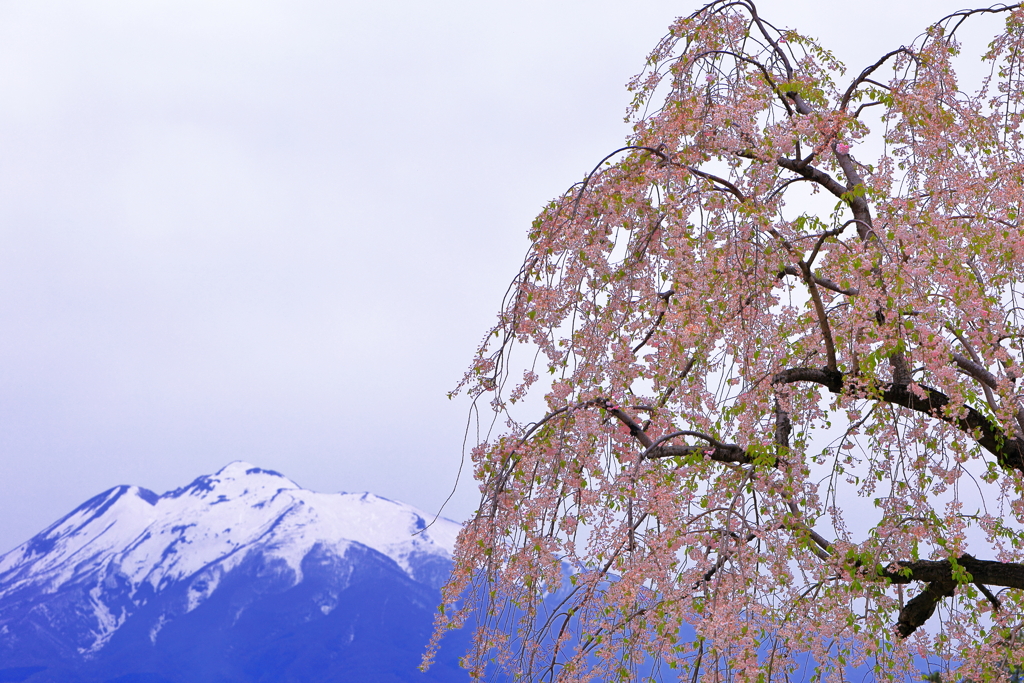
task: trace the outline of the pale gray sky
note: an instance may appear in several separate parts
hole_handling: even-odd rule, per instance
[[[579,178],[625,137],[626,84],[675,16],[698,8],[690,0],[440,1],[0,0],[0,520],[0,553],[8,550],[105,488],[128,482],[163,492],[239,458],[276,470],[317,491],[370,491],[434,511],[448,494],[458,468],[467,403],[448,400],[526,248],[525,231],[543,204]],[[760,12],[773,22],[819,36],[856,72],[884,52],[914,38],[929,21],[961,7],[960,1],[764,0]],[[475,486],[465,478],[445,516],[463,520],[475,508]]]

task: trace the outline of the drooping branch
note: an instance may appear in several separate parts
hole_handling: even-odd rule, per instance
[[[868,80],[870,75],[887,61],[898,54],[903,54],[912,55],[911,51],[905,47],[900,47],[888,53],[882,57],[873,64],[865,68],[850,85],[844,94],[839,105],[839,109],[845,110],[853,94],[860,85]]]
[[[626,648],[679,658],[639,619],[636,586],[655,586],[676,600],[657,623],[682,625],[710,604],[745,627],[753,614],[792,653],[809,644],[777,627],[810,618],[815,639],[841,652],[890,640],[892,634],[856,629],[833,608],[901,590],[899,607],[884,599],[874,606],[902,638],[916,632],[950,595],[969,614],[990,604],[1007,620],[1020,588],[1020,564],[976,564],[936,551],[949,517],[912,532],[901,527],[908,519],[931,520],[938,501],[895,489],[863,550],[884,538],[885,559],[846,553],[846,523],[877,490],[848,480],[866,500],[844,494],[835,478],[823,507],[808,467],[812,432],[853,399],[869,404],[866,417],[849,415],[848,445],[881,446],[868,459],[899,459],[906,477],[949,463],[930,438],[967,443],[1008,470],[1000,482],[978,477],[978,488],[996,487],[1006,525],[980,518],[958,520],[973,531],[1013,536],[998,558],[1021,562],[1014,524],[1024,462],[1024,430],[1015,428],[1008,407],[1019,405],[1020,301],[1018,206],[1024,193],[1020,159],[999,145],[1021,128],[1005,117],[1001,126],[954,101],[945,42],[967,12],[952,17],[911,46],[895,49],[844,77],[837,61],[808,36],[781,30],[759,17],[755,0],[708,0],[704,10],[675,24],[635,82],[635,135],[543,213],[531,230],[533,247],[493,344],[532,339],[564,377],[546,396],[551,413],[525,426],[508,414],[514,437],[488,441],[475,457],[487,498],[473,535],[460,540],[462,581],[469,582],[478,567],[494,567],[476,662],[493,653],[524,665],[523,679],[571,677],[558,668],[571,662],[582,677],[611,680]],[[917,385],[909,351],[887,350],[893,375],[867,373],[857,355],[891,335],[916,344],[901,315],[944,318],[950,305],[969,316],[961,345],[930,347],[924,362],[946,362],[936,389]],[[839,203],[827,228],[854,223],[861,238],[834,237],[775,209],[787,188],[806,181]],[[1018,15],[992,48],[992,88],[1017,88],[1024,37],[1018,34]],[[535,568],[557,567],[561,561],[594,573],[550,610]],[[764,305],[762,276],[801,277],[809,310]],[[511,375],[507,357],[482,355],[470,380],[479,391],[496,391],[495,410],[506,414],[501,382]],[[898,443],[856,438],[867,421],[901,426],[910,417],[921,429],[898,430]],[[881,150],[878,163],[898,163],[891,148],[907,154],[900,185],[858,157]],[[994,281],[979,288],[946,276],[960,258]],[[978,619],[950,631],[951,650],[967,651],[978,637]],[[868,106],[889,121],[880,148],[866,122],[855,120]],[[826,363],[807,360],[810,339],[830,357],[826,368],[793,368],[774,377],[764,369]],[[724,372],[753,381],[753,400],[720,384]],[[956,229],[921,230],[920,212],[939,211]],[[717,649],[743,643],[743,633],[721,629],[707,643]],[[912,561],[899,541],[919,532],[924,561]],[[524,596],[546,609],[520,617],[518,600]],[[878,74],[895,64],[904,68],[887,86]],[[844,398],[826,406],[814,397],[826,389]],[[821,600],[806,597],[831,581],[833,594]],[[837,449],[833,478],[846,467],[845,452]],[[967,585],[978,586],[977,604],[966,604]],[[845,376],[839,350],[855,353]],[[485,641],[507,625],[510,640]],[[972,665],[996,660],[971,651]],[[882,666],[899,665],[897,647]],[[619,642],[610,637],[620,623],[626,624]],[[954,285],[960,288],[950,304],[943,298]],[[781,385],[807,381],[803,392]],[[486,611],[501,599],[507,611]]]
[[[1013,5],[1000,4],[985,8],[971,9],[961,10],[946,16],[939,20],[936,24],[946,24],[956,18],[956,23],[949,32],[951,38],[963,23],[969,18],[977,14],[989,14],[1000,13],[1014,10],[1022,6],[1018,3]]]
[[[790,93],[782,93],[772,78],[766,67],[758,61],[732,51],[720,50],[710,50],[695,56],[698,58],[712,54],[727,55],[741,62],[747,63],[755,67],[760,71],[769,87],[773,90],[780,99],[788,114],[792,115],[792,109],[786,98],[788,96],[792,97]],[[800,100],[795,102],[798,112],[805,114],[810,112]],[[801,105],[804,110],[801,110]]]
[[[901,609],[895,629],[904,638],[913,633],[931,617],[940,601],[953,595],[958,585],[955,572],[957,565],[969,574],[969,581],[977,585],[988,600],[998,607],[999,602],[986,586],[1024,589],[1024,564],[981,560],[965,554],[956,560],[924,560],[895,562],[880,573],[879,577],[894,584],[927,583],[926,588]],[[641,459],[654,459],[691,456],[699,453],[714,461],[737,465],[749,465],[755,462],[743,447],[733,444],[725,444],[706,434],[690,430],[679,430],[653,441],[626,412],[617,406],[608,405],[608,411],[629,427],[635,438],[646,446]],[[881,392],[882,400],[916,410],[956,424],[962,429],[969,423],[977,431],[977,421],[988,419],[979,414],[957,419],[944,415],[943,410],[950,402],[947,396],[933,389],[922,387],[926,394],[924,400],[912,394],[906,386],[890,385]],[[842,392],[844,386],[842,373],[824,369],[795,368],[775,376],[775,383],[784,384],[799,381],[813,381],[836,393]],[[800,521],[800,512],[793,500],[786,500],[794,518],[779,525],[807,538],[813,543],[807,548],[823,561],[828,561],[832,554],[832,544],[808,525]],[[780,448],[788,447],[790,426],[788,413],[776,404],[776,425],[775,442]],[[708,446],[689,445],[681,446],[663,445],[667,441],[681,436],[692,436],[708,442]],[[705,583],[728,561],[730,553],[721,556],[703,579]],[[1005,462],[1006,454],[996,452],[1001,464]],[[1024,451],[1018,442],[1017,458]],[[747,543],[757,535],[750,534]],[[998,429],[987,423],[989,429]]]

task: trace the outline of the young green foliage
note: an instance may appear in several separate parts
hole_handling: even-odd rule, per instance
[[[823,677],[841,679],[846,668],[865,665],[879,680],[911,676],[917,654],[973,680],[1003,679],[1024,663],[1024,408],[1021,401],[1024,325],[1024,231],[1017,215],[1024,198],[1024,10],[1018,5],[961,11],[932,25],[914,44],[884,54],[853,76],[813,39],[769,24],[750,0],[718,0],[674,24],[632,83],[634,134],[580,183],[546,207],[531,229],[532,248],[461,388],[490,402],[509,429],[472,450],[482,504],[461,535],[433,641],[472,618],[476,634],[466,665],[479,677],[491,661],[528,681],[634,680],[655,666],[664,680],[786,681],[811,654]],[[969,94],[960,87],[954,66],[957,28],[983,15],[1004,24],[984,58],[992,73]],[[549,414],[522,425],[507,410],[531,391],[544,394]],[[531,345],[539,360],[516,386],[509,359],[513,345]]]

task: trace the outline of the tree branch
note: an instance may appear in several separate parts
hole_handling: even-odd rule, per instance
[[[984,385],[990,388],[997,388],[998,381],[996,377],[979,363],[975,360],[970,359],[958,353],[954,352],[951,356],[953,360],[962,371],[978,380]]]
[[[658,294],[658,298],[662,300],[666,305],[666,310],[661,311],[651,328],[644,338],[631,350],[634,354],[644,347],[651,338],[664,318],[670,297],[675,294],[675,290],[670,289],[670,290]]]
[[[746,201],[745,195],[732,183],[724,179],[691,166],[681,164],[673,163],[673,165],[684,168],[693,174],[722,186],[715,189],[728,192],[736,197],[741,201]]]
[[[773,80],[766,67],[759,62],[753,59],[731,51],[721,50],[711,50],[695,55],[695,60],[708,55],[723,54],[730,56],[739,61],[753,65],[761,72],[770,88],[779,98],[787,112],[788,115],[792,115],[792,110],[785,97],[790,93],[783,94]],[[802,102],[797,102],[798,111]],[[809,111],[800,111],[805,114]]]
[[[849,190],[827,173],[817,168],[802,160],[793,159],[789,159],[785,157],[778,157],[777,162],[780,167],[795,172],[801,176],[817,183],[822,187],[835,196],[840,199],[846,200],[845,194]]]
[[[911,562],[896,562],[884,570],[882,575],[894,584],[906,584],[916,581],[928,582],[927,588],[907,603],[901,610],[896,630],[903,637],[909,636],[932,615],[939,601],[943,598],[952,596],[959,584],[954,576],[952,560],[919,560]],[[983,585],[1003,587],[1024,590],[1024,564],[983,560],[979,560],[966,553],[955,560],[970,575],[968,580],[982,587],[982,592],[991,600],[996,599]]]
[[[952,560],[897,561],[879,574],[893,584],[927,582],[927,587],[902,607],[895,629],[905,639],[929,619],[942,599],[953,595],[958,584],[954,577]],[[616,406],[610,405],[605,408],[628,426],[633,434],[646,448],[640,459],[655,459],[703,453],[715,461],[733,464],[752,464],[753,460],[741,446],[723,443],[707,434],[690,430],[680,430],[653,441],[629,415]],[[985,430],[997,429],[983,416],[969,408],[966,418],[951,418],[943,414],[943,408],[950,403],[947,396],[924,386],[925,398],[916,397],[905,385],[889,385],[880,394],[883,400],[922,412],[956,425],[974,436],[979,430],[986,433],[977,440],[985,447],[998,446],[993,452],[1004,466],[1014,454],[1023,463],[1024,446],[1018,438],[1012,443],[999,441]],[[985,585],[1024,589],[1024,564],[979,560],[966,554],[957,559],[956,563],[970,574],[969,578],[998,610],[999,602]],[[843,373],[825,369],[794,368],[775,375],[774,383],[782,384],[800,381],[813,381],[839,394],[844,388]],[[807,524],[795,522],[782,524],[792,531],[805,534],[815,544],[809,548],[820,560],[827,561],[833,546]],[[788,440],[788,415],[778,406],[775,441],[783,447]],[[692,436],[707,441],[712,448],[697,446],[664,446],[664,442],[682,436]],[[702,579],[705,583],[727,562],[731,554],[723,554]],[[788,500],[788,506],[795,517],[799,518],[799,511],[794,502]],[[745,542],[752,540],[756,535],[750,534]]]
[[[826,350],[827,365],[830,370],[838,370],[838,365],[834,342],[830,326],[823,302],[817,288],[808,263],[801,261],[799,265],[811,296]]]
[[[968,406],[963,406],[964,416],[949,415],[945,410],[951,403],[950,399],[940,391],[923,385],[916,385],[921,397],[906,384],[884,383],[878,385],[875,390],[865,394],[865,398],[873,399],[904,407],[933,417],[956,427],[996,457],[997,461],[1004,469],[1017,471],[1024,474],[1024,440],[1018,437],[1010,438],[1003,429],[977,410]],[[802,368],[792,368],[777,373],[772,380],[772,384],[786,384],[803,381],[809,381],[823,386],[833,393],[841,393],[844,389],[844,373],[828,369]]]
[[[839,110],[845,110],[849,103],[850,99],[858,86],[867,80],[872,73],[892,57],[900,53],[911,55],[912,53],[905,47],[901,47],[888,53],[882,57],[873,64],[865,68],[857,78],[853,81],[844,94],[839,105]]]
[[[812,274],[813,281],[819,286],[832,291],[849,296],[857,296],[860,292],[858,288],[844,288],[839,284],[828,278]],[[784,275],[790,275],[802,277],[801,271],[795,265],[788,265],[780,272],[780,277]]]
[[[736,445],[730,444],[721,444],[713,447],[692,445],[678,446],[658,446],[648,450],[643,457],[650,460],[677,457],[686,457],[698,453],[706,455],[713,461],[736,464],[749,464],[753,462],[746,453],[744,449]]]
[[[609,414],[615,417],[629,429],[631,435],[639,441],[645,448],[649,449],[653,447],[654,442],[646,433],[642,426],[620,407],[609,401],[605,401],[603,407],[607,410]]]
[[[1022,4],[1005,5],[1007,4],[1001,4],[986,8],[982,8],[965,10],[961,10],[946,16],[939,20],[936,24],[941,24],[946,23],[955,18],[959,18],[955,25],[949,32],[951,38],[959,28],[967,19],[975,14],[998,13],[1015,10]]]

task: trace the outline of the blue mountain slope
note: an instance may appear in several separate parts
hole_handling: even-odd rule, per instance
[[[456,525],[446,520],[421,534],[424,518],[411,507],[366,494],[318,494],[301,489],[280,475],[239,463],[162,497],[140,489],[120,487],[99,495],[25,544],[0,558],[0,680],[34,683],[304,683],[358,681],[443,683],[469,680],[456,661],[468,644],[468,634],[453,634],[429,673],[417,671],[439,599],[438,587],[447,574]]]

